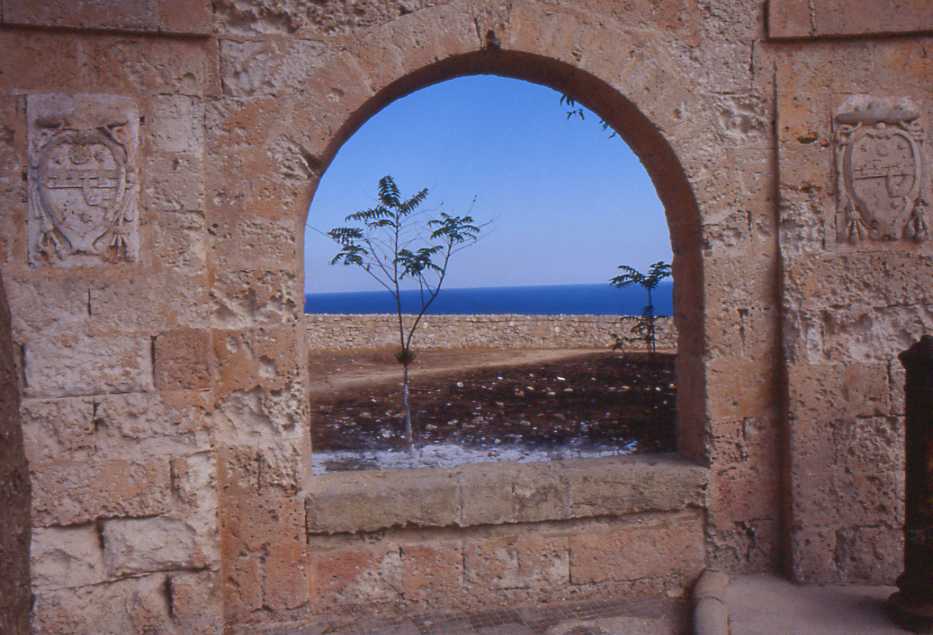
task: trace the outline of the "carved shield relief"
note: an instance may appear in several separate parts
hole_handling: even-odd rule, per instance
[[[33,264],[87,265],[107,262],[136,260],[138,251],[137,186],[136,161],[138,150],[138,116],[134,104],[122,97],[82,95],[73,96],[31,95],[28,103],[30,167],[29,173],[30,241],[30,259]]]
[[[864,239],[881,240],[911,239],[921,241],[930,237],[925,213],[928,205],[923,146],[924,132],[919,122],[920,110],[908,99],[890,99],[855,96],[847,99],[837,112],[835,119],[837,190],[840,239],[856,242]]]

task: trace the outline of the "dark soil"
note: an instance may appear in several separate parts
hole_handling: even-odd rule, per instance
[[[632,452],[665,452],[675,450],[675,403],[674,354],[596,352],[548,362],[506,367],[486,367],[414,378],[411,386],[416,444],[452,443],[467,448],[490,449],[507,445],[538,449],[549,449],[568,445],[576,447],[623,447]],[[359,385],[336,392],[314,394],[312,401],[312,440],[315,451],[404,449],[404,430],[399,382]]]

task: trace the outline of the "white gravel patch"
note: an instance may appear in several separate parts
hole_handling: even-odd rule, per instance
[[[318,475],[340,471],[369,469],[380,470],[426,468],[451,468],[465,464],[495,462],[529,463],[628,455],[637,450],[637,440],[620,447],[581,447],[566,446],[548,449],[525,448],[520,446],[498,446],[494,449],[471,449],[452,444],[434,444],[417,448],[411,453],[401,450],[372,450],[317,452],[312,453],[312,473]]]

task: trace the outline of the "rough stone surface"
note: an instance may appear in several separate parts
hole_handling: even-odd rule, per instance
[[[31,549],[33,584],[40,589],[57,589],[97,584],[105,581],[108,577],[104,564],[101,532],[92,522],[71,527],[57,527],[33,530]]]
[[[89,2],[52,1],[37,5],[26,0],[4,0],[2,4],[2,19],[4,24],[25,26],[145,32],[161,32],[175,34],[206,34],[210,32],[212,15],[209,0],[96,0]]]
[[[162,517],[105,521],[103,526],[104,560],[108,576],[119,577],[141,573],[187,568],[204,568],[211,559],[205,550],[211,550],[211,545],[202,544],[195,530],[183,521]]]
[[[783,0],[769,3],[769,36],[773,38],[798,38],[831,37],[923,32],[933,32],[933,7],[924,0],[880,0],[870,5],[854,5],[843,0]]]
[[[210,388],[210,332],[186,329],[164,333],[156,338],[154,354],[155,378],[156,387],[161,390],[202,390]]]
[[[97,0],[93,2],[64,2],[56,1],[44,3],[38,6],[26,0],[3,0],[3,22],[7,24],[20,25],[79,28],[120,29],[147,31],[157,30],[158,25],[158,0]]]
[[[585,584],[609,581],[634,581],[638,579],[676,575],[685,580],[693,580],[703,570],[704,556],[702,545],[697,544],[693,538],[701,529],[701,521],[697,515],[669,519],[650,519],[645,522],[636,521],[616,528],[610,527],[608,531],[569,537],[571,563],[570,572],[571,581],[575,584]]]
[[[702,564],[736,573],[786,569],[800,582],[886,582],[896,575],[903,492],[903,375],[893,360],[922,333],[933,331],[933,243],[918,230],[928,218],[933,116],[930,2],[851,3],[838,0],[631,2],[572,0],[147,0],[86,2],[2,0],[0,11],[0,272],[8,296],[10,349],[0,347],[0,504],[14,511],[0,534],[5,573],[0,589],[4,630],[24,632],[26,549],[33,544],[33,632],[251,632],[337,606],[342,612],[548,601],[682,593]],[[308,321],[302,313],[302,235],[311,196],[340,147],[361,124],[393,100],[436,82],[481,72],[541,83],[575,97],[598,112],[640,157],[666,210],[674,258],[679,454],[701,467],[593,474],[572,465],[432,475],[399,487],[419,500],[399,499],[385,482],[326,498],[306,476],[309,460],[307,373]],[[480,327],[498,341],[606,338],[607,325],[510,319]],[[137,193],[135,214],[114,234],[107,205],[120,183]],[[374,324],[349,333],[336,323],[324,338],[331,346],[382,341]],[[854,193],[875,229],[859,239],[841,193]],[[42,224],[67,209],[76,212],[65,231]],[[846,148],[863,148],[874,162],[846,164]],[[474,324],[452,330],[481,346]],[[440,345],[450,334],[430,327],[423,332]],[[126,180],[113,157],[127,152]],[[60,164],[41,160],[52,142]],[[900,195],[914,207],[883,208]],[[65,259],[46,262],[57,241]]]
[[[424,317],[419,325],[417,346],[425,349],[462,348],[576,348],[580,347],[607,348],[615,343],[610,333],[616,333],[626,339],[625,350],[644,350],[644,343],[631,334],[636,319],[630,317],[570,315],[557,316],[513,315],[429,315]],[[304,317],[308,350],[341,350],[397,346],[398,331],[394,316],[388,315],[308,315]],[[657,325],[657,347],[664,349],[676,349],[677,333],[671,318],[659,318]]]
[[[438,607],[474,610],[513,606],[523,602],[598,598],[622,592],[633,597],[662,594],[680,595],[704,567],[703,546],[696,538],[703,533],[701,517],[695,512],[645,514],[614,520],[480,527],[454,533],[444,530],[398,530],[358,535],[316,536],[311,543],[311,591],[316,610],[324,613],[345,610],[395,612]]]
[[[30,467],[33,474],[33,492],[32,513],[35,526],[71,525],[90,522],[102,517],[148,516],[167,512],[170,506],[170,480],[168,462],[153,459],[150,463],[139,463],[116,459],[105,461],[55,461]]]
[[[839,581],[891,583],[897,575],[903,517],[903,374],[896,370],[896,355],[933,327],[929,279],[933,245],[900,228],[910,221],[903,206],[885,205],[874,174],[904,173],[905,202],[929,198],[928,179],[917,179],[911,170],[931,163],[925,128],[932,112],[928,93],[910,87],[915,77],[929,77],[933,68],[906,42],[880,41],[870,46],[858,41],[786,53],[777,58],[777,115],[783,292],[783,345],[786,356],[787,402],[790,572],[797,581],[829,583]],[[854,195],[862,217],[841,215],[839,204]],[[842,153],[849,144],[874,163],[850,163]],[[845,59],[847,73],[829,74],[822,69]],[[866,215],[875,225],[859,232],[858,220]],[[903,139],[884,136],[903,129],[901,123],[911,129]],[[816,19],[832,2],[816,2]],[[905,17],[912,11],[907,5],[889,16]],[[854,10],[847,19],[852,24],[866,16]]]
[[[397,527],[462,527],[619,516],[644,512],[675,511],[690,508],[702,508],[705,502],[707,474],[703,468],[685,463],[675,458],[626,457],[522,465],[486,464],[467,465],[451,470],[431,469],[423,470],[340,472],[311,477],[306,487],[309,534],[329,534],[369,532]]]
[[[132,337],[86,337],[79,335],[62,335],[55,338],[41,339],[24,347],[23,368],[26,395],[38,397],[57,397],[114,393],[142,392],[153,389],[151,344],[148,338]]]

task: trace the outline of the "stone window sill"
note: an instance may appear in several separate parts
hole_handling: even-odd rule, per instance
[[[309,535],[370,532],[401,527],[466,527],[620,516],[634,513],[678,511],[689,508],[705,508],[709,469],[689,462],[674,453],[528,464],[502,463],[471,464],[448,470],[432,469],[342,472],[309,476],[306,483],[306,508]]]

